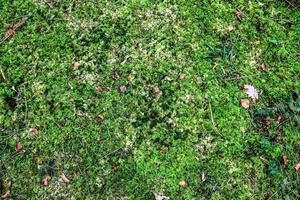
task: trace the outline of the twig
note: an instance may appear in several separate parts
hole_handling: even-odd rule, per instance
[[[216,126],[214,119],[214,118],[211,105],[210,100],[209,98],[208,100],[210,111],[211,119],[214,129],[217,129]]]
[[[22,17],[22,18],[18,23],[14,24],[13,29],[15,31],[23,27],[27,21],[27,17]]]
[[[230,78],[226,79],[229,81],[234,80],[238,80],[251,77],[258,77],[262,75],[258,74],[255,74],[253,75],[243,76]]]
[[[6,82],[8,81],[3,71],[1,66],[0,65],[0,70],[2,77],[5,83]]]
[[[218,134],[224,138],[224,135],[218,131],[217,126],[215,122],[214,116],[213,113],[211,104],[210,99],[211,98],[207,97],[209,105],[211,119],[214,131]]]
[[[0,41],[0,45],[1,44],[5,41],[8,41],[12,39],[15,35],[17,30],[22,28],[26,23],[28,18],[27,16],[23,16],[21,20],[18,22],[14,24],[13,22],[12,26],[6,33],[2,39],[2,41]]]
[[[287,3],[295,9],[296,8],[297,8],[294,4],[287,0],[286,1]]]

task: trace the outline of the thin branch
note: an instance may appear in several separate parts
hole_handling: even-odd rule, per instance
[[[224,135],[218,131],[217,125],[216,125],[213,113],[211,104],[209,96],[208,98],[207,96],[209,105],[211,119],[214,131],[218,134],[223,138],[224,138]]]
[[[5,83],[6,82],[8,81],[8,80],[5,75],[3,71],[1,66],[0,65],[0,70],[2,77]]]

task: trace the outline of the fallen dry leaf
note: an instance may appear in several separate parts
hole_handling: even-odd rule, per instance
[[[117,166],[114,162],[112,165],[112,170],[115,170],[113,171],[117,170]]]
[[[100,113],[98,116],[98,117],[100,120],[104,120],[104,116],[103,113]]]
[[[8,198],[10,194],[10,190],[9,190],[6,192],[2,195],[1,194],[1,198],[6,199],[4,198]]]
[[[288,156],[287,155],[283,155],[282,160],[283,158],[283,162],[286,166],[287,165],[289,160],[288,161]]]
[[[38,136],[38,129],[36,128],[31,128],[30,130],[34,136]]]
[[[61,178],[65,183],[69,183],[71,181],[65,176],[64,172],[63,174],[62,172],[60,176]]]
[[[158,94],[162,92],[161,91],[158,86],[155,86],[154,88],[154,92]]]
[[[121,85],[120,87],[120,91],[121,93],[125,93],[127,90],[126,86],[125,85]]]
[[[74,62],[73,65],[73,69],[76,70],[80,67],[81,63],[80,65],[80,62]]]
[[[186,187],[187,186],[187,182],[185,181],[180,181],[179,184],[181,187]]]
[[[120,75],[116,72],[115,71],[114,76],[115,80],[119,80],[120,79]]]
[[[284,118],[280,116],[279,116],[276,121],[278,124],[282,123],[284,120]]]
[[[4,27],[6,30],[13,29],[13,24],[6,24]]]
[[[295,170],[298,171],[300,170],[300,163],[298,163],[297,165],[296,163]]]
[[[225,74],[224,79],[226,81],[230,80],[230,78],[227,74],[226,76]]]
[[[263,64],[262,64],[258,66],[258,70],[263,71],[267,70],[266,69],[266,66]]]
[[[48,3],[47,4],[50,9],[52,9],[54,8],[54,3],[52,2]]]
[[[258,93],[255,87],[251,85],[244,85],[244,90],[248,96],[252,98],[253,102],[256,103],[256,100],[257,102],[259,95],[258,97]]]
[[[161,150],[160,151],[161,154],[166,154],[167,152],[168,151],[163,149]]]
[[[44,186],[48,186],[49,184],[50,179],[51,181],[51,176],[47,175],[42,179],[42,183]]]
[[[185,78],[185,74],[183,73],[179,73],[179,79],[182,80]]]
[[[243,108],[247,109],[250,108],[250,101],[247,99],[241,99],[241,101],[240,101]]]
[[[240,21],[242,21],[242,16],[240,12],[238,10],[235,14],[236,18]]]
[[[100,86],[96,86],[96,90],[99,92],[101,92],[105,90],[105,87],[98,85]]]
[[[16,150],[17,152],[21,151],[22,147],[22,144],[18,141],[16,141]]]
[[[238,72],[234,73],[234,75],[236,78],[240,78],[241,76],[242,75]]]

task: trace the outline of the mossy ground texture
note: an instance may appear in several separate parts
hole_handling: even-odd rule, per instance
[[[84,1],[1,0],[0,5],[0,110],[0,191],[2,198],[19,199],[154,199],[154,194],[176,199],[295,199],[300,197],[300,172],[294,168],[300,161],[300,97],[297,93],[300,89],[300,10],[283,1],[267,0],[258,1],[186,0],[155,1],[151,0],[116,1]],[[243,88],[246,84],[254,86],[259,92],[259,98],[255,104],[251,101],[249,110],[241,107],[240,100],[248,98]],[[25,24],[15,30],[8,25],[19,22],[26,19]],[[61,178],[62,172],[70,180],[69,184]],[[15,33],[9,38],[4,38],[10,30]],[[289,162],[283,163],[284,154]],[[47,184],[44,179],[51,176]],[[80,66],[72,66],[79,61]],[[264,63],[265,69],[259,68]]]

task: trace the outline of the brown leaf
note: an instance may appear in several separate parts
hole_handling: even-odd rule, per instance
[[[10,190],[7,191],[7,192],[2,195],[1,194],[1,198],[6,199],[4,198],[8,198],[10,194]]]
[[[185,78],[185,74],[183,73],[179,73],[179,79],[182,80]]]
[[[22,148],[22,144],[18,141],[16,141],[16,151],[19,152]]]
[[[225,74],[224,79],[226,81],[230,80],[230,78],[227,74],[226,76]]]
[[[14,37],[15,33],[16,32],[12,29],[10,30],[8,30],[4,36],[3,40],[5,41],[9,41],[10,40]]]
[[[104,120],[104,116],[103,113],[100,113],[98,116],[98,117],[101,121]]]
[[[54,3],[52,2],[48,3],[47,4],[50,9],[52,9],[54,8]]]
[[[280,116],[279,116],[276,121],[278,124],[282,123],[284,120],[284,118]]]
[[[34,136],[38,136],[39,132],[37,128],[31,128],[30,130]]]
[[[250,101],[247,99],[241,99],[241,101],[240,101],[243,108],[247,109],[250,108]]]
[[[242,16],[240,12],[238,10],[235,14],[236,18],[240,21],[242,21]]]
[[[121,93],[125,93],[127,89],[125,85],[121,85],[120,87],[120,91]]]
[[[13,24],[6,24],[4,27],[6,30],[13,29]]]
[[[105,87],[98,85],[100,86],[96,86],[96,90],[99,92],[101,92],[105,90]]]
[[[155,86],[154,88],[154,92],[158,94],[162,92],[161,91],[158,86]]]
[[[49,184],[50,179],[51,181],[51,176],[47,175],[42,179],[42,183],[44,186],[48,186]]]
[[[181,187],[186,187],[187,186],[187,182],[185,181],[180,181],[179,184]]]
[[[289,161],[288,158],[288,156],[287,155],[283,155],[282,159],[284,164],[287,165]]]
[[[73,69],[76,70],[80,67],[81,63],[79,62],[74,62],[73,65]]]
[[[65,183],[69,183],[71,181],[65,176],[64,172],[63,174],[62,172],[60,176],[61,178]]]
[[[161,150],[160,151],[161,154],[166,154],[167,152],[168,151],[163,149]]]
[[[115,171],[117,170],[117,166],[114,162],[112,165],[112,170]]]
[[[234,75],[236,78],[240,78],[241,76],[242,75],[238,72],[234,73]]]
[[[119,80],[120,79],[120,75],[116,72],[115,71],[114,76],[115,80]]]
[[[258,66],[258,70],[261,71],[265,71],[266,70],[266,66],[263,64],[262,64]]]
[[[300,163],[298,163],[297,165],[296,163],[295,170],[298,171],[300,170]]]

